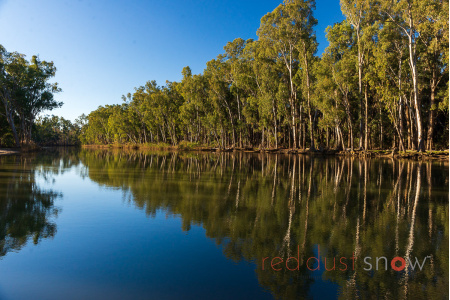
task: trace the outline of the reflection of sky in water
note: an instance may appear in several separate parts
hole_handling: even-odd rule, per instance
[[[205,230],[199,226],[192,226],[189,232],[182,232],[180,217],[169,216],[163,211],[159,211],[154,218],[146,218],[141,210],[136,210],[123,200],[123,192],[113,188],[102,187],[88,179],[82,180],[74,167],[62,175],[52,175],[54,182],[38,178],[37,182],[39,186],[63,192],[63,198],[54,202],[56,207],[62,207],[62,211],[57,218],[57,233],[52,240],[45,240],[37,245],[30,243],[17,253],[8,253],[0,262],[0,299],[32,298],[51,299],[121,299],[125,298],[184,299],[214,298],[221,299],[246,297],[271,298],[270,294],[260,289],[254,271],[254,266],[244,261],[237,264],[226,259],[213,240],[205,237]]]

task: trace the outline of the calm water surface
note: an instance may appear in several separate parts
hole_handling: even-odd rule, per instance
[[[76,150],[55,150],[28,156],[0,156],[0,299],[312,299],[378,299],[448,299],[449,275],[449,173],[448,162],[424,162],[290,156],[268,154],[143,152]],[[413,268],[407,259],[403,270],[395,271],[390,264],[395,256],[418,261],[422,266]]]

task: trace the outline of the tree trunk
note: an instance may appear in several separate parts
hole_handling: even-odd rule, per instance
[[[13,133],[14,138],[16,147],[20,147],[20,143],[16,128],[14,123],[14,119],[11,108],[10,109],[9,103],[11,102],[11,98],[9,92],[4,88],[3,87],[2,101],[4,105],[5,111],[5,115]]]
[[[405,101],[407,104],[405,112],[407,129],[407,149],[410,150],[413,148],[412,141],[413,137],[413,133],[412,128],[413,128],[412,123],[411,112],[411,108],[409,104]]]
[[[303,121],[302,132],[302,149],[305,149],[306,145],[306,131],[305,127],[306,127],[304,122]]]
[[[400,94],[399,99],[399,134],[401,143],[400,144],[400,151],[405,151],[405,147],[403,139],[403,134],[404,130],[403,125],[403,113],[404,115],[403,108],[403,104],[402,97]]]
[[[241,125],[241,119],[240,106],[239,93],[237,93],[237,98],[238,112],[239,128]],[[242,147],[242,133],[240,127],[239,130],[239,147]],[[234,146],[236,146],[235,144]]]
[[[349,149],[350,147],[351,151],[354,151],[354,147],[353,134],[353,128],[350,120],[349,122],[349,139],[348,137]]]
[[[399,64],[398,79],[399,99],[399,129],[400,147],[400,151],[405,151],[405,149],[403,139],[403,110],[402,91],[401,92],[402,84],[402,79],[401,75],[402,67],[402,62],[401,55],[399,55]]]
[[[274,108],[274,127],[275,143],[275,148],[278,148],[278,142],[277,127],[277,121],[276,117],[275,110]]]
[[[368,85],[366,82],[365,87],[365,93],[364,91],[365,97],[365,115],[364,113],[365,121],[364,123],[365,127],[364,146],[364,150],[368,150]]]
[[[313,121],[312,115],[310,111],[309,116],[309,121],[310,137],[311,141],[310,142],[310,150],[313,151],[315,150],[314,138]]]
[[[435,105],[435,87],[433,83],[432,83],[431,87],[430,104],[430,109],[428,122],[427,143],[427,150],[432,150],[433,146],[433,138],[434,126],[436,110]]]
[[[304,149],[304,147],[302,145],[303,133],[302,133],[304,125],[303,118],[303,114],[302,110],[303,106],[301,104],[299,112],[299,120],[298,137],[298,147]]]
[[[264,129],[265,129],[263,126],[262,131],[262,140],[260,148],[265,148],[264,144],[265,142],[265,133],[264,135],[265,131]]]
[[[20,147],[20,143],[16,128],[14,123],[13,116],[12,117],[11,112],[8,111],[6,114],[7,116],[7,120],[10,126],[13,133],[14,138],[16,147]]]
[[[381,105],[379,105],[379,109],[380,123],[380,149],[383,149],[383,127],[382,116],[382,112]]]
[[[358,94],[360,101],[360,129],[359,148],[363,148],[363,117],[364,113],[363,108],[362,85],[362,56],[361,51],[360,30],[360,26],[359,23],[356,29],[357,38],[358,54],[358,88],[359,86]]]
[[[314,151],[315,150],[314,137],[314,131],[312,113],[311,109],[312,110],[310,98],[310,79],[308,65],[308,60],[307,55],[306,46],[304,43],[304,57],[305,69],[306,77],[307,97],[308,108],[309,120],[310,140],[310,150]]]
[[[292,106],[291,110],[292,120],[292,127],[293,143],[293,147],[294,149],[297,148],[296,137],[296,121],[295,114],[295,110]]]
[[[417,150],[423,153],[424,149],[423,132],[421,116],[420,109],[420,101],[418,87],[418,82],[417,67],[415,45],[413,34],[414,34],[413,29],[413,23],[411,9],[411,3],[407,3],[409,4],[408,10],[409,18],[409,25],[410,31],[408,36],[409,42],[409,55],[410,65],[412,76],[413,85],[414,105],[416,114],[417,136],[417,143],[418,141]]]
[[[293,149],[297,148],[296,133],[296,106],[295,108],[296,102],[296,93],[294,87],[292,70],[293,66],[293,61],[292,54],[293,46],[289,45],[290,49],[289,54],[290,52],[289,63],[289,70],[290,90],[290,102],[291,110],[292,124],[293,144]]]
[[[326,132],[326,147],[328,150],[329,146],[329,128],[327,125]]]

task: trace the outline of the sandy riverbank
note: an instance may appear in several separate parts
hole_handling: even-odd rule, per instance
[[[0,156],[5,155],[21,154],[19,150],[5,149],[0,148]]]

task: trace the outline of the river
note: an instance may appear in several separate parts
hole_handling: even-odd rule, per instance
[[[0,157],[0,299],[327,299],[379,298],[394,299],[449,299],[449,166],[447,161],[430,162],[384,159],[366,159],[296,155],[239,153],[157,152],[79,149],[54,149],[42,153]]]

